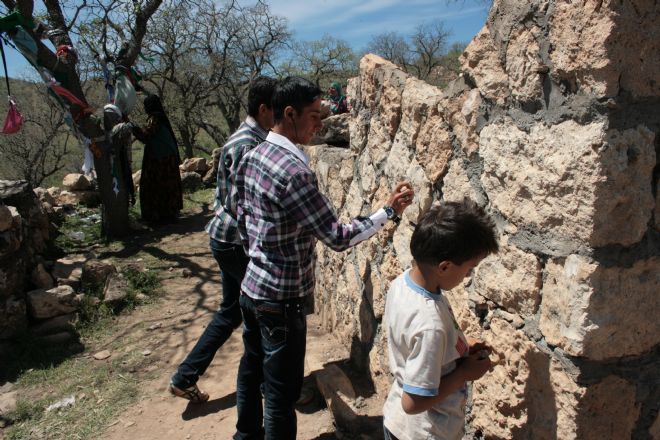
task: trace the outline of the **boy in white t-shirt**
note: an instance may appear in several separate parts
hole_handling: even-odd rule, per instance
[[[395,279],[390,286],[386,302],[385,320],[388,333],[389,361],[394,380],[384,407],[384,431],[386,440],[461,439],[464,431],[464,407],[467,394],[466,382],[478,379],[490,369],[489,347],[480,341],[470,345],[459,328],[443,291],[456,287],[484,257],[498,250],[495,228],[492,221],[477,204],[466,199],[462,203],[452,202],[432,207],[423,217],[413,232],[410,247],[414,262],[413,267]]]

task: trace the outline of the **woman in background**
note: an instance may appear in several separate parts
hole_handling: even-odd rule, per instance
[[[139,190],[141,214],[142,219],[148,222],[163,223],[174,221],[183,206],[182,197],[182,187],[179,169],[180,157],[175,136],[164,110],[160,98],[156,95],[149,95],[144,101],[144,109],[148,116],[148,123],[145,129],[134,126],[133,133],[136,138],[145,144]]]
[[[330,87],[328,90],[329,97],[328,101],[332,115],[342,114],[348,112],[347,98],[343,95],[341,86],[339,82],[335,81],[336,82],[332,82]]]

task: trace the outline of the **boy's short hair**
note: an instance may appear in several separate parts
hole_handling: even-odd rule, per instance
[[[251,83],[248,92],[248,115],[256,118],[259,114],[259,108],[261,104],[265,104],[269,109],[272,108],[272,98],[277,82],[275,79],[264,76],[257,76]]]
[[[498,251],[495,226],[491,218],[473,201],[466,198],[461,202],[446,202],[440,205],[433,206],[421,219],[413,232],[410,244],[410,249],[413,257],[417,263],[437,264],[443,261],[450,261],[455,264],[461,264],[470,259],[481,256],[485,256]]]
[[[273,115],[275,123],[280,122],[284,117],[284,109],[288,106],[292,106],[298,113],[302,112],[304,107],[312,103],[322,95],[322,91],[312,82],[303,78],[294,76],[290,76],[280,81],[276,87],[273,96]]]

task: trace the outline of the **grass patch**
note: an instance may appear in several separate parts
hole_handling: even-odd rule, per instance
[[[77,252],[90,246],[101,242],[101,215],[99,209],[78,207],[73,213],[65,215],[64,219],[59,229],[60,234],[55,240],[55,245],[65,254]]]
[[[4,416],[12,425],[4,433],[6,439],[28,439],[47,438],[86,439],[97,438],[122,409],[136,401],[139,394],[138,390],[139,378],[136,372],[150,363],[150,359],[144,356],[136,350],[120,354],[109,362],[96,361],[91,358],[78,357],[66,361],[55,367],[29,371],[20,378],[17,384],[22,390],[16,409]],[[71,396],[75,398],[74,404],[68,407],[46,412],[49,405]]]
[[[184,193],[183,198],[183,212],[192,212],[206,205],[209,209],[213,206],[215,194],[215,188],[204,188],[191,193]]]
[[[151,296],[155,294],[161,283],[159,277],[155,271],[146,270],[142,271],[133,267],[127,267],[122,272],[129,282],[131,288],[137,293],[142,293],[148,296]]]

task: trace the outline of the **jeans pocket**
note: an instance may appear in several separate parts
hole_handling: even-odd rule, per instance
[[[263,302],[256,307],[256,312],[259,323],[262,339],[269,345],[271,349],[284,344],[286,340],[288,329],[287,325],[286,306],[285,304],[274,302]]]

